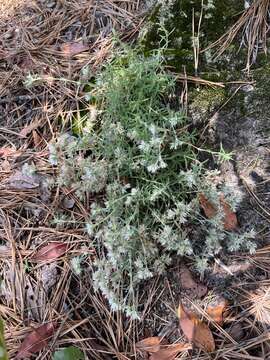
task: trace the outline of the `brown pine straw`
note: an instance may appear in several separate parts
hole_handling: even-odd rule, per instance
[[[263,51],[266,55],[267,51],[267,38],[269,33],[270,9],[270,0],[254,0],[250,7],[244,11],[240,17],[228,31],[216,41],[201,52],[204,52],[210,49],[216,49],[216,51],[212,58],[217,58],[223,54],[239,35],[241,38],[241,43],[240,47],[245,46],[247,49],[246,71],[250,69],[251,65],[255,63],[259,51]]]
[[[14,358],[22,341],[29,332],[42,324],[53,321],[58,323],[57,332],[47,348],[35,355],[37,359],[52,359],[52,354],[55,349],[73,344],[83,350],[87,359],[112,359],[112,356],[127,356],[133,347],[133,339],[136,339],[134,326],[122,324],[122,314],[114,317],[104,299],[95,295],[91,278],[91,266],[96,256],[89,239],[85,234],[84,224],[89,213],[90,197],[80,201],[71,190],[64,188],[53,190],[49,204],[42,201],[38,189],[18,189],[9,187],[7,180],[26,163],[35,164],[38,174],[54,177],[55,171],[49,163],[47,145],[57,134],[59,123],[69,117],[83,106],[88,106],[83,97],[85,84],[81,83],[80,74],[82,68],[88,67],[92,75],[109,58],[113,47],[112,29],[118,30],[120,38],[126,41],[135,37],[144,18],[139,13],[141,0],[84,0],[80,1],[68,0],[60,3],[51,11],[46,6],[48,2],[35,1],[13,2],[14,6],[0,16],[0,35],[1,41],[0,58],[0,148],[10,146],[21,153],[17,156],[9,156],[1,160],[0,177],[0,267],[1,275],[0,312],[5,324],[5,336],[10,359]],[[57,279],[48,292],[43,285],[44,271],[54,264],[33,264],[30,257],[42,246],[54,241],[69,244],[66,255],[55,261]],[[75,202],[73,209],[65,210],[73,221],[62,226],[53,225],[52,221],[61,208],[62,199],[66,196]],[[88,46],[88,51],[68,58],[61,49],[62,44],[70,42],[82,42]],[[83,257],[86,269],[83,276],[75,276],[70,263],[74,257]],[[42,142],[37,148],[34,143],[33,131],[29,131],[26,137],[20,135],[21,130],[33,125]],[[39,75],[42,80],[31,88],[26,88],[24,81],[29,73]],[[36,208],[43,213],[42,218],[37,218],[33,213]],[[0,9],[9,4],[9,0],[0,3]],[[48,270],[49,279],[55,275]],[[70,40],[69,28],[72,36]]]

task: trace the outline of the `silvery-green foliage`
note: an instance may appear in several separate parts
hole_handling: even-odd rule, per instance
[[[71,259],[71,267],[73,271],[77,276],[81,275],[82,271],[83,271],[82,268],[81,264],[83,260],[83,256],[76,256]]]
[[[51,162],[59,164],[58,185],[71,186],[79,197],[84,197],[86,193],[99,195],[92,204],[85,226],[86,232],[96,248],[97,256],[94,266],[95,270],[93,276],[96,288],[102,291],[113,310],[121,310],[133,318],[137,318],[136,305],[137,298],[136,290],[139,283],[163,272],[171,262],[173,253],[181,256],[188,255],[194,257],[197,269],[202,272],[207,269],[209,257],[215,256],[222,250],[236,251],[248,245],[253,251],[252,234],[248,235],[248,243],[244,241],[245,235],[226,234],[223,228],[224,213],[219,200],[220,194],[224,192],[225,200],[235,209],[242,198],[231,189],[216,185],[211,179],[217,175],[216,173],[206,174],[193,153],[195,134],[189,129],[188,118],[179,110],[175,96],[175,80],[162,66],[162,55],[157,51],[147,58],[136,50],[126,49],[109,64],[108,64],[97,79],[92,96],[99,113],[93,127],[77,138],[69,134],[64,134],[52,146]],[[218,210],[216,216],[211,219],[204,219],[196,194],[201,191]],[[192,228],[200,228],[202,234],[198,241],[191,231]],[[170,99],[174,99],[174,105],[170,107]]]

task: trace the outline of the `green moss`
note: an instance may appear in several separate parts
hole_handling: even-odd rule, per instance
[[[207,87],[199,89],[201,90],[194,89],[190,95],[190,105],[189,109],[195,122],[200,121],[206,120],[214,110],[218,109],[225,101],[226,97],[226,92],[224,88],[205,88]]]
[[[269,82],[270,76],[270,65],[266,65],[253,71],[252,75],[256,83],[255,90],[255,94],[259,96],[263,96],[265,100],[267,100],[268,103],[270,99],[270,80]]]
[[[263,133],[263,137],[270,136],[270,126],[269,122],[270,112],[270,65],[266,65],[253,71],[252,75],[254,82],[254,91],[250,94],[248,103],[246,105],[247,109],[248,107],[249,114],[255,117],[261,125],[259,127]]]
[[[158,47],[164,41],[161,36],[165,34],[160,28],[166,29],[169,35],[168,40],[168,45],[165,55],[169,64],[180,70],[184,64],[189,72],[194,72],[194,59],[192,43],[192,19],[194,10],[195,24],[195,29],[199,21],[201,10],[201,0],[179,0],[171,1],[167,0],[155,8],[152,14],[149,18],[149,27],[146,35],[143,40],[143,45],[146,53]],[[243,11],[243,3],[238,0],[206,0],[203,13],[203,19],[200,31],[200,49],[204,48],[222,35],[235,20],[240,12]],[[206,54],[201,58],[202,64],[207,63]]]

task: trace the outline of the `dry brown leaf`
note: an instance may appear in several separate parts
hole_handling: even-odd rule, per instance
[[[22,190],[33,189],[38,188],[39,186],[39,181],[38,177],[32,174],[28,175],[26,175],[20,171],[16,171],[8,180],[7,182],[9,186],[10,187]]]
[[[54,260],[63,255],[64,255],[67,250],[68,246],[67,244],[59,242],[52,242],[38,250],[36,254],[32,256],[30,260],[39,262],[40,261],[49,261]]]
[[[20,132],[19,135],[24,138],[29,134],[35,129],[40,126],[40,119],[38,119],[32,122],[28,125],[23,128]]]
[[[208,325],[199,320],[196,315],[192,313],[188,313],[180,302],[178,309],[179,324],[183,332],[187,338],[190,342],[194,343],[194,345],[204,350],[204,351],[211,352],[215,350],[215,344],[213,336],[211,331]]]
[[[231,209],[229,205],[225,200],[223,195],[221,195],[220,198],[220,204],[222,205],[224,213],[224,219],[223,221],[224,225],[224,229],[230,231],[228,230],[233,230],[237,228],[238,224],[236,215]],[[210,219],[214,217],[217,213],[217,210],[215,206],[208,200],[204,194],[200,193],[199,196],[199,201],[201,206],[204,211],[206,217]]]
[[[183,351],[192,349],[192,345],[190,344],[184,344],[178,343],[180,344],[176,344],[170,345],[163,349],[161,349],[157,352],[153,353],[150,357],[150,360],[174,360],[179,353]]]
[[[226,299],[222,298],[220,298],[217,304],[210,305],[206,308],[206,312],[212,320],[216,322],[218,325],[222,325],[224,320],[223,317],[224,312],[226,309],[228,305],[228,301]]]
[[[21,152],[16,150],[15,148],[11,147],[3,147],[1,148],[0,149],[0,157],[17,157],[21,155]]]
[[[78,42],[73,42],[62,44],[61,49],[62,52],[65,57],[71,57],[75,55],[79,54],[85,51],[89,50],[89,46],[85,45],[84,45],[82,41]]]
[[[233,230],[237,228],[238,227],[238,223],[236,215],[231,209],[231,208],[228,203],[225,202],[224,196],[221,196],[220,201],[223,207],[224,215],[225,213],[224,220],[224,229],[230,231],[228,230]]]
[[[135,344],[137,350],[144,351],[151,353],[152,353],[156,352],[160,350],[160,345],[162,338],[157,336],[158,337],[149,337],[144,339],[140,341]]]
[[[40,147],[43,142],[43,140],[41,136],[40,136],[36,130],[33,130],[32,133],[33,138],[33,142],[36,148]]]
[[[200,298],[206,295],[207,291],[208,291],[207,287],[199,283],[198,283],[194,280],[190,271],[185,265],[181,265],[180,270],[180,279],[181,285],[183,289],[191,291],[193,294],[194,295],[199,297]]]
[[[206,217],[210,219],[214,217],[217,213],[217,210],[215,206],[208,200],[204,194],[200,193],[199,196],[199,201],[201,206],[204,211]]]
[[[207,324],[202,322],[199,319],[196,323],[195,328],[193,341],[194,345],[202,349],[207,352],[213,352],[215,349],[215,344],[212,332]]]
[[[21,345],[15,358],[15,359],[19,359],[28,358],[34,354],[38,352],[48,345],[48,341],[53,335],[56,329],[56,324],[55,322],[51,322],[40,326],[27,335]]]
[[[192,342],[194,337],[195,325],[194,319],[193,319],[191,314],[190,314],[186,311],[181,303],[180,303],[178,308],[178,312],[179,324],[185,336],[187,337],[188,341]]]

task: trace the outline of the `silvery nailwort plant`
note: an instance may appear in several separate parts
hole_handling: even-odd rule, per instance
[[[105,67],[97,78],[91,94],[91,108],[96,107],[98,115],[85,128],[81,135],[63,134],[50,147],[52,165],[57,164],[59,170],[58,185],[72,187],[79,198],[84,198],[87,192],[96,195],[96,200],[92,202],[88,220],[85,225],[86,232],[97,251],[97,259],[94,265],[93,278],[97,289],[101,290],[113,310],[121,310],[133,318],[138,317],[137,300],[138,285],[144,280],[163,272],[171,262],[173,255],[182,256],[186,255],[193,256],[198,271],[206,271],[208,264],[208,259],[225,250],[234,251],[244,248],[254,250],[253,231],[243,235],[226,233],[223,228],[223,211],[219,203],[220,192],[224,194],[226,201],[235,209],[241,200],[241,196],[222,184],[214,185],[210,176],[206,176],[203,166],[196,158],[194,151],[195,135],[190,129],[188,119],[180,109],[177,100],[175,78],[164,69],[162,51],[153,52],[152,56],[146,57],[137,49],[131,49],[126,47]],[[202,191],[218,209],[216,216],[209,220],[202,215],[197,196]],[[198,240],[191,230],[199,227],[202,235]]]

